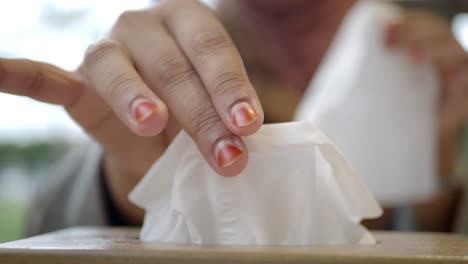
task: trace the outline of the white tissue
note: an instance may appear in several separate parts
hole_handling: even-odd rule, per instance
[[[146,210],[145,220],[140,236],[141,240],[172,243],[259,245],[327,245],[360,243],[365,244],[375,243],[373,237],[359,222],[364,218],[375,218],[381,214],[381,209],[349,164],[326,137],[319,130],[309,123],[298,122],[270,125],[264,125],[257,134],[244,138],[250,154],[248,164],[242,173],[235,177],[224,177],[217,175],[203,158],[192,140],[185,132],[181,132],[174,140],[165,153],[156,163],[130,194],[131,201]]]
[[[334,42],[317,73],[296,113],[296,120],[308,120],[313,122],[328,135],[351,162],[381,204],[393,206],[428,199],[437,190],[436,142],[439,79],[431,65],[413,63],[404,49],[390,50],[384,46],[384,26],[386,22],[398,19],[399,15],[398,11],[382,1],[363,1],[356,5],[346,19]]]

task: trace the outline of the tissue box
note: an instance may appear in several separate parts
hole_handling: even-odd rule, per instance
[[[436,233],[415,233],[377,232],[373,233],[378,242],[374,245],[319,246],[307,247],[272,247],[250,246],[214,246],[159,244],[138,241],[139,228],[99,228],[85,227],[68,229],[52,233],[8,243],[0,244],[0,263],[16,264],[35,263],[64,263],[68,264],[95,263],[108,263],[119,264],[136,263],[181,264],[188,263],[192,264],[247,263],[345,263],[385,263],[389,264],[422,263],[468,263],[468,239],[462,236]]]

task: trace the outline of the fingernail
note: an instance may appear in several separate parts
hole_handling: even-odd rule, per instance
[[[158,109],[156,105],[152,102],[147,99],[143,98],[138,98],[132,103],[132,107],[133,117],[134,117],[136,121],[140,122],[140,123],[146,120],[154,114]]]
[[[240,159],[243,153],[240,147],[237,146],[234,142],[229,139],[224,139],[220,141],[219,141],[215,148],[215,156],[219,167],[224,168],[229,166],[233,164]]]
[[[257,120],[258,116],[258,115],[254,109],[249,103],[245,102],[240,102],[233,106],[231,112],[231,118],[234,125],[239,127],[243,127],[247,126],[251,124]]]

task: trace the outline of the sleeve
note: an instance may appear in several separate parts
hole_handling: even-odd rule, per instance
[[[31,203],[27,219],[26,235],[29,236],[73,226],[80,226],[87,225],[100,226],[112,224],[109,207],[109,197],[101,171],[102,151],[100,147],[95,143],[88,144],[75,148],[66,155],[49,174],[39,184]]]

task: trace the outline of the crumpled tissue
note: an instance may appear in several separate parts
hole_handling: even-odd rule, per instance
[[[382,213],[381,209],[350,164],[336,148],[333,143],[312,124],[306,122],[282,123],[281,124],[265,125],[255,134],[244,139],[249,151],[249,159],[246,167],[240,175],[233,177],[223,177],[218,175],[203,158],[192,139],[183,131],[175,138],[165,153],[154,165],[129,195],[130,200],[147,211],[140,236],[141,240],[168,243],[304,246],[308,245],[367,244],[375,243],[374,237],[359,223],[364,218],[376,218]]]

